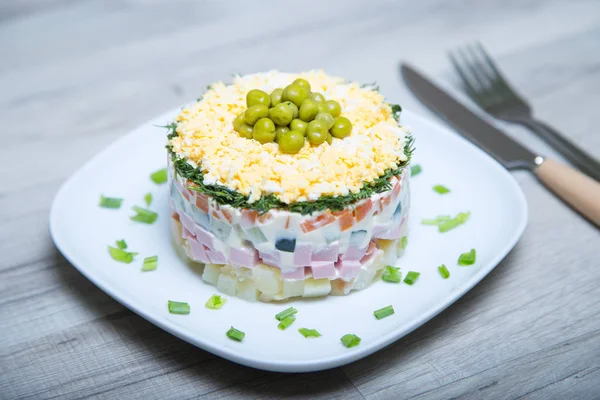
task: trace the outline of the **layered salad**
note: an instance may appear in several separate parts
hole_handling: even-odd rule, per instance
[[[183,109],[169,126],[168,141],[171,220],[175,242],[190,260],[204,264],[202,279],[227,294],[251,301],[275,301],[298,297],[342,295],[368,287],[388,264],[395,264],[407,243],[407,219],[409,208],[409,163],[412,151],[412,136],[399,122],[400,106],[387,103],[374,85],[362,85],[316,71],[295,74],[271,72],[234,77],[233,83],[213,83],[197,102]]]

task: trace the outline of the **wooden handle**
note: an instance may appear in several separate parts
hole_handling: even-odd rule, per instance
[[[551,159],[545,159],[535,170],[537,177],[550,189],[563,200],[600,228],[600,182],[599,182],[568,166]]]

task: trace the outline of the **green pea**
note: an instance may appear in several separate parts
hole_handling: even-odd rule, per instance
[[[293,117],[293,110],[286,104],[283,103],[269,109],[269,116],[274,123],[281,126],[286,126],[292,121]]]
[[[279,104],[284,100],[282,98],[283,94],[283,89],[279,88],[275,88],[270,94],[271,106],[274,107]]]
[[[300,119],[306,122],[312,121],[317,115],[319,111],[318,103],[310,99],[306,99],[302,101],[300,106],[298,115]]]
[[[309,142],[314,145],[319,145],[325,142],[328,133],[328,129],[323,121],[313,120],[308,124],[307,131],[307,137]]]
[[[284,101],[283,105],[284,104],[285,104],[292,109],[293,115],[293,119],[298,118],[299,109],[298,108],[293,102],[289,101]]]
[[[332,128],[336,119],[328,113],[325,113],[321,112],[316,115],[315,120],[318,120],[323,122],[326,126],[328,130]]]
[[[275,125],[271,119],[267,118],[262,118],[255,122],[253,133],[253,139],[256,140],[262,144],[273,142],[276,136],[275,129]]]
[[[333,144],[332,143],[332,135],[328,132],[326,140],[329,145]]]
[[[329,110],[327,106],[325,101],[318,103],[319,111],[319,113],[329,113]]]
[[[296,131],[301,133],[306,136],[306,132],[308,124],[308,123],[299,119],[295,119],[291,121],[290,126],[290,130]]]
[[[295,84],[304,87],[310,91],[311,87],[309,82],[306,80],[301,78],[297,78],[292,84]]]
[[[280,138],[279,144],[279,148],[283,153],[292,154],[298,153],[303,147],[305,142],[305,139],[303,134],[294,130],[287,132]]]
[[[253,89],[248,92],[246,96],[246,102],[248,107],[256,105],[263,105],[270,108],[271,102],[270,96],[265,92],[261,90],[257,89]]]
[[[241,137],[243,137],[247,139],[252,139],[253,137],[253,127],[244,123],[240,127],[237,131]]]
[[[264,105],[253,105],[248,108],[245,112],[245,122],[248,124],[253,126],[259,119],[267,117],[269,113],[268,107]]]
[[[234,130],[237,132],[239,132],[240,127],[244,124],[245,124],[245,119],[244,117],[245,113],[243,112],[239,114],[234,118],[233,123]]]
[[[347,118],[339,116],[335,118],[335,121],[333,126],[330,130],[332,136],[342,139],[350,135],[352,128],[352,124]]]
[[[302,101],[310,97],[310,91],[305,87],[294,84],[288,86],[284,89],[283,96],[284,100],[293,102],[298,108],[301,105]]]
[[[340,104],[336,101],[334,100],[330,100],[325,102],[326,107],[328,113],[335,117],[339,116],[341,113],[341,108]]]
[[[280,139],[282,135],[290,131],[290,130],[288,127],[284,126],[277,126],[275,132],[276,133],[275,142],[279,142]]]
[[[325,102],[325,98],[324,97],[321,93],[315,92],[311,94],[311,99],[318,103],[323,103]]]

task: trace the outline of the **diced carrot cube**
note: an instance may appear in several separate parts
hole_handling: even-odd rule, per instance
[[[200,193],[197,193],[196,198],[196,206],[203,211],[203,212],[208,213],[209,205],[209,200],[207,196]]]
[[[266,212],[266,213],[259,215],[258,216],[258,221],[263,224],[269,221],[272,217],[272,213],[270,212]]]
[[[228,222],[231,223],[232,219],[232,215],[229,211],[222,207],[220,209],[221,213]]]
[[[313,219],[309,219],[301,223],[301,229],[306,233],[327,225],[335,221],[337,219],[328,211],[326,211]]]
[[[354,222],[353,212],[347,209],[342,211],[334,213],[339,222],[340,227],[341,231],[344,231],[348,229],[353,226]]]
[[[248,210],[244,209],[243,211],[242,209],[242,220],[247,225],[245,226],[250,226],[255,224],[258,213],[254,210]]]
[[[354,211],[354,215],[356,219],[357,222],[359,222],[365,218],[369,213],[373,207],[373,203],[371,199],[367,199],[367,200],[358,205]]]

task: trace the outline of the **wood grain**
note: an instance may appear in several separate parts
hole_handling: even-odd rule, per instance
[[[245,73],[269,69],[296,70],[319,68],[366,83],[377,79],[383,93],[408,109],[430,115],[399,81],[398,61],[406,59],[450,87],[454,80],[445,50],[479,39],[492,53],[515,86],[532,102],[536,115],[600,158],[600,112],[600,3],[592,1],[484,1],[306,1],[293,3],[271,0],[260,2],[197,0],[160,1],[156,0],[21,0],[0,4],[0,118],[2,129],[0,181],[0,399],[96,398],[100,399],[283,398],[397,399],[480,398],[597,399],[600,390],[600,237],[597,230],[550,193],[529,173],[514,173],[530,204],[530,222],[520,243],[487,278],[438,317],[383,351],[344,367],[312,374],[276,374],[239,366],[198,349],[166,333],[124,308],[85,279],[57,252],[48,234],[48,211],[59,185],[89,158],[130,129],[164,111],[196,98],[209,82],[228,79],[230,72]],[[498,124],[535,151],[557,157],[542,141],[520,127]]]

